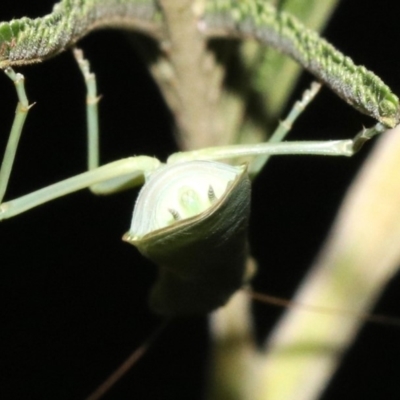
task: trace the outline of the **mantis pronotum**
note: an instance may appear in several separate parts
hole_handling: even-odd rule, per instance
[[[60,264],[66,263],[66,274],[71,274],[75,267],[71,267],[71,261],[70,257],[72,257],[71,253],[76,250],[80,255],[80,262],[79,259],[75,261],[77,269],[81,270],[83,272],[88,265],[89,264],[95,263],[92,258],[93,256],[93,252],[91,252],[87,249],[84,251],[87,251],[92,254],[90,254],[90,258],[85,258],[85,257],[84,253],[83,255],[84,247],[86,247],[85,242],[87,243],[88,242],[88,238],[90,235],[89,233],[85,233],[84,237],[86,238],[82,243],[82,250],[81,248],[70,250],[69,251],[64,242],[61,247],[60,250],[64,256],[66,256],[65,260],[61,260],[62,257],[60,255],[55,258],[54,259],[52,255],[48,253],[47,252],[47,257],[45,254],[43,261],[39,259],[39,264],[48,262],[50,261],[51,266],[50,264],[47,270],[46,268],[47,273],[52,275],[58,268],[62,268]],[[116,264],[119,264],[119,260],[118,262],[114,257],[118,257],[113,254],[112,255],[112,250],[107,250],[106,252],[102,252],[99,248],[100,247],[105,247],[106,238],[105,237],[101,238],[97,237],[97,242],[95,242],[94,247],[97,253],[97,251],[101,252],[100,261],[97,262],[95,268],[94,267],[95,272],[88,277],[87,276],[86,282],[84,277],[82,278],[73,278],[74,280],[78,280],[80,279],[80,283],[78,284],[78,291],[82,290],[80,291],[86,292],[87,289],[86,288],[87,281],[93,281],[96,274],[98,279],[102,274],[104,276],[104,280],[107,280],[111,278],[109,278],[110,268],[111,270],[115,264],[115,269],[116,268],[119,268]],[[25,249],[29,249],[31,245],[32,246],[32,250],[36,251],[38,251],[33,249],[38,248],[40,248],[40,244],[34,244],[33,240],[38,238],[33,237],[29,237],[29,240],[27,235],[31,234],[36,237],[36,231],[37,227],[41,224],[54,223],[56,226],[55,222],[56,221],[52,221],[45,222],[46,218],[45,219],[46,214],[50,211],[44,212],[45,211],[41,212],[38,208],[37,214],[35,213],[36,215],[40,215],[40,218],[35,223],[35,227],[29,228],[31,229],[26,228],[28,221],[35,218],[35,216],[29,216],[29,213],[22,217],[21,215],[20,219],[24,218],[25,224],[24,223],[25,228],[19,228],[19,232],[25,232],[21,229],[27,229],[26,234],[22,235],[25,237],[20,237],[22,242],[19,243],[24,243],[25,247],[24,251],[28,251]],[[129,247],[127,248],[126,249],[127,246],[120,245],[118,241],[119,238],[115,237],[115,233],[111,231],[110,236],[111,237],[112,236],[116,242],[118,242],[118,246],[119,250],[118,249],[117,254],[121,254],[121,251],[124,255],[125,260],[120,262],[122,263],[120,264],[125,264],[127,269],[131,270],[133,262],[134,263],[139,261],[133,261],[132,257],[135,257],[132,255],[132,251]],[[61,240],[59,236],[58,240],[54,237],[48,238],[48,234],[50,230],[50,236],[53,236],[53,232],[54,232],[54,236],[61,235],[65,234],[62,232],[60,233],[55,226],[53,226],[46,228],[47,232],[47,233],[40,242],[45,243],[46,248],[50,247],[54,248],[54,252],[57,247],[57,243]],[[29,75],[29,81],[28,85],[30,84],[32,85],[38,82],[42,85],[44,86],[44,83],[42,83],[43,78],[43,74],[44,75],[50,74],[50,70],[57,67],[57,61],[54,61],[48,68],[49,73],[45,72],[40,74],[40,77],[31,77],[29,72],[29,69],[24,70],[24,72],[28,77]],[[67,95],[64,93],[68,93],[69,87],[71,85],[72,85],[74,80],[78,81],[80,79],[78,78],[72,79],[68,76],[68,81],[65,89],[61,89],[62,82],[62,78],[60,77],[59,77],[55,80],[54,85],[52,84],[49,85],[52,86],[52,91],[56,90],[56,83],[57,81],[60,85],[60,91],[62,92],[61,96],[60,93],[57,98],[59,98]],[[144,288],[145,284],[141,282],[138,288],[134,288],[134,290],[131,286],[129,289],[130,292],[137,292],[134,294],[138,297],[131,303],[133,303],[141,301],[137,299],[141,298],[144,299],[147,288]],[[65,293],[64,295],[60,294],[61,298],[59,298],[59,302],[61,306],[61,310],[62,308],[63,310],[62,305],[64,302],[62,299],[65,299],[65,304],[66,303],[71,301],[70,298],[71,293],[69,292],[76,292],[77,290],[75,289],[68,289]],[[35,108],[32,113],[32,117],[29,118],[34,118],[33,116],[34,114],[39,112],[39,106],[44,108],[44,103],[46,103],[49,101],[45,98],[39,101],[39,100],[35,94],[32,96],[31,94],[30,97],[34,100],[38,100],[38,104]],[[37,273],[38,270],[40,270],[38,265],[37,267],[27,267],[21,268],[21,272],[18,275],[18,279],[22,279],[24,280],[23,276],[22,278],[23,273],[26,273],[26,269],[31,270],[27,273],[30,274]],[[68,175],[72,175],[73,174],[81,171],[84,166],[83,162],[83,158],[84,156],[82,154],[82,168],[76,167],[75,166],[75,170],[70,172],[71,173],[65,172],[65,169],[60,168],[61,171],[59,173],[60,178]],[[119,198],[126,198],[126,204],[127,210],[131,205],[132,199],[131,201],[132,196],[128,194],[127,193],[126,197],[120,197],[115,200],[100,200],[103,205],[106,203],[115,201],[119,201]],[[24,176],[23,176],[19,179],[17,174],[13,181],[16,185],[20,179],[21,182],[21,186],[20,193],[24,193],[26,190],[25,180]],[[113,226],[111,230],[111,225],[109,230],[113,231],[118,230],[118,232],[126,230],[125,222],[126,221],[121,221],[120,226],[121,228]],[[105,95],[105,97],[103,101],[103,106],[105,110],[106,107],[107,97],[110,96],[108,90],[107,90],[101,86],[102,87],[101,92],[101,93]],[[60,211],[57,207],[56,204],[60,204],[63,202],[61,201],[48,206],[55,214],[59,215]],[[317,162],[319,162],[314,159],[309,161],[307,160],[301,161],[303,162],[310,165],[311,170],[312,168],[313,173],[315,173],[315,165],[317,164],[311,164]],[[53,301],[56,303],[58,297],[57,293],[52,293],[50,293],[55,295],[53,296],[50,295],[46,296],[46,302]],[[124,311],[124,314],[127,315],[126,319],[130,319],[131,315],[134,311],[131,311],[135,304],[129,304],[129,307],[125,307],[130,309],[128,311]],[[77,231],[82,230],[84,229],[82,219],[79,220],[81,221],[75,221],[75,226]],[[16,263],[17,271],[19,267],[22,267],[22,261],[18,261],[18,255],[13,254],[13,256],[12,256],[15,261],[12,263]],[[297,163],[298,161],[297,159],[293,161],[288,160],[284,162],[287,162],[293,166],[291,170],[300,168]],[[108,213],[112,215],[113,216],[112,220],[114,220],[116,216],[115,206],[111,206],[108,212]],[[17,237],[17,231],[14,236],[13,234],[8,231],[6,233],[7,237],[8,235],[13,236],[11,243],[15,243],[19,240],[14,238]],[[108,211],[104,210],[100,211],[98,215],[102,215],[103,217],[99,219],[107,219],[106,215]],[[76,128],[77,122],[73,121],[75,122],[72,127],[69,128],[68,133],[68,134],[73,135],[72,130]],[[111,133],[113,133],[108,141],[106,138],[107,142],[112,142],[117,139],[114,138],[117,133],[113,132]],[[136,148],[139,154],[148,152],[147,150],[143,150],[139,149],[139,146],[133,145],[135,146],[135,150],[136,152]],[[18,165],[21,161],[23,164],[25,156],[21,155],[20,156],[17,163],[16,168],[19,168]],[[47,184],[43,181],[42,183],[32,184],[32,189],[39,187],[45,184]],[[103,290],[97,289],[102,292],[102,298],[103,296],[108,298],[113,297],[113,294],[107,294],[102,291]],[[335,166],[331,168],[338,168],[335,163],[334,161],[326,161],[322,163],[324,163],[330,165],[335,165]],[[80,86],[80,88],[76,91],[78,92],[79,91],[78,95],[74,96],[72,101],[77,102],[76,97],[77,96],[79,96],[79,93],[82,93],[82,86]],[[65,200],[68,201],[74,201],[74,198],[79,199],[77,198],[81,199],[81,197],[85,197],[86,199],[86,196],[82,194],[83,195],[76,195],[70,200]],[[30,157],[31,161],[32,159],[31,164],[35,162],[35,161],[39,155],[36,157],[33,153]],[[82,107],[78,105],[75,111],[74,110],[74,114],[77,113],[81,112]],[[133,330],[137,332],[137,330],[142,329],[137,326],[137,323],[134,323],[134,325]],[[130,94],[127,99],[123,100],[128,103],[134,95]],[[69,210],[71,206],[68,206],[68,208],[63,208],[61,212],[66,214],[68,209]],[[32,133],[27,133],[24,137],[34,137],[34,133],[30,132]],[[144,332],[149,331],[148,326],[144,325],[142,327]],[[99,221],[95,223],[97,224],[98,222],[99,228],[97,229],[105,229],[100,227],[104,221]],[[117,40],[117,36],[111,36],[110,42]],[[60,324],[60,328],[58,329],[62,329],[63,325],[63,318],[61,318],[59,324]],[[62,387],[62,383],[59,382],[61,381],[55,381],[57,382],[54,386],[58,385],[58,387]],[[129,350],[133,347],[131,343],[127,344],[127,350]],[[84,217],[87,213],[83,206],[82,204],[81,209],[83,211]],[[10,221],[6,224],[12,225],[17,224],[17,222],[11,221]],[[315,131],[315,123],[311,129],[311,127],[307,130],[310,131],[313,129],[313,134]],[[124,357],[124,355],[121,350],[120,357],[118,358],[116,354],[116,358],[120,359]],[[109,256],[109,263],[108,261],[106,266],[104,261],[106,257],[108,258]],[[50,183],[55,180],[54,179],[48,178],[47,183]],[[104,264],[104,272],[101,272],[101,268],[100,271],[98,266],[99,264],[102,269]],[[34,258],[32,255],[28,258],[32,263]],[[42,289],[42,291],[48,286],[46,285],[42,286],[38,286]],[[115,102],[122,100],[123,99],[119,97],[115,99]],[[136,89],[136,85],[133,85],[131,92],[132,92]],[[129,139],[127,144],[124,145],[125,148],[128,148],[128,143],[129,143],[131,139]],[[124,328],[121,327],[120,328],[113,328],[113,330],[117,330],[119,329],[120,331]],[[114,310],[120,307],[122,307],[122,304],[121,304],[117,306],[116,305]],[[63,397],[62,396],[62,395],[57,394],[53,394],[53,396]],[[111,271],[112,274],[114,274],[118,275],[118,272],[114,271]],[[57,308],[54,308],[54,313],[58,312],[62,312],[63,311],[58,311],[57,312]],[[152,129],[147,127],[143,127],[142,132],[146,129]],[[64,277],[65,278],[58,278],[63,281],[67,280],[69,280]],[[58,110],[64,106],[59,105],[56,110]],[[114,156],[110,156],[109,160],[112,161],[111,160],[115,158]],[[164,367],[165,369],[170,368],[171,368],[171,366],[169,362],[168,367]],[[55,387],[53,393],[59,393]],[[107,35],[102,36],[106,41],[106,36],[110,35],[109,34],[108,32]],[[292,261],[291,263],[297,265],[297,261]],[[38,290],[33,290],[32,297],[37,291]],[[299,131],[299,137],[300,135],[302,130],[300,126]],[[118,129],[119,128],[114,128],[115,132],[117,130],[121,130],[124,128]],[[39,307],[43,307],[45,305],[41,303],[40,303]],[[51,335],[50,333],[50,336],[56,336],[56,332]],[[82,147],[78,144],[77,143],[77,148],[81,148]],[[56,225],[62,225],[64,223],[60,222]],[[97,233],[96,228],[95,230],[96,236],[100,236]],[[73,67],[71,62],[70,67],[72,71]],[[315,187],[315,183],[311,186],[316,190]],[[71,220],[71,217],[67,217],[66,220]],[[289,240],[289,244],[292,245],[292,240]],[[130,279],[130,281],[139,279],[135,277],[135,279]],[[89,308],[89,309],[88,313],[94,310]],[[129,145],[129,149],[130,151],[132,145],[130,144]],[[121,86],[125,85],[127,83],[121,83]],[[11,115],[12,111],[11,111],[6,115]],[[46,118],[46,116],[42,116],[42,120]],[[296,198],[300,194],[296,192]],[[114,221],[110,221],[110,225],[115,222]],[[146,370],[146,366],[144,364],[143,369]],[[87,379],[82,380],[86,383],[85,384],[87,383]],[[134,116],[133,115],[134,119],[138,119],[138,117]],[[91,202],[92,200],[80,200],[83,201],[89,201]],[[29,280],[28,279],[26,282],[27,286],[29,282]],[[64,57],[63,61],[66,62],[65,59],[68,57]],[[9,97],[10,99],[13,95],[11,93]],[[270,173],[267,172],[268,175],[272,175],[272,172]],[[107,298],[106,304],[110,302]],[[42,131],[46,130],[45,128],[41,128]],[[39,140],[37,136],[36,137],[35,141]],[[59,159],[59,156],[56,156],[56,160]],[[71,386],[70,383],[67,383],[67,386]],[[93,387],[92,383],[90,386],[88,382],[88,386]],[[131,68],[132,68],[132,64],[128,64]],[[40,90],[45,90],[41,86]],[[74,246],[80,246],[79,244],[75,244]],[[145,398],[145,395],[139,397],[144,398]],[[114,54],[114,57],[117,57],[117,54]],[[127,70],[126,74],[127,76],[129,72]],[[58,72],[58,75],[61,75],[61,72]],[[54,128],[48,129],[54,131]],[[60,151],[63,151],[61,152],[67,151],[66,149]],[[29,166],[28,169],[33,168],[33,167]],[[270,266],[272,268],[271,262],[269,262]],[[141,379],[134,379],[134,381],[136,381]],[[296,190],[293,187],[292,185],[292,190]],[[95,43],[95,39],[93,39],[93,43]],[[43,68],[47,68],[44,64]],[[97,65],[95,69],[97,73]],[[356,125],[356,129],[360,125]],[[27,132],[29,132],[29,128],[27,128]],[[28,147],[33,147],[33,144],[31,145]],[[169,153],[174,151],[172,150],[167,152],[169,152]],[[275,185],[279,185],[278,181]],[[93,227],[91,231],[93,235]],[[288,242],[286,242],[286,246],[288,246]],[[53,292],[53,289],[48,289],[46,290],[51,290]],[[70,379],[74,380],[74,376]],[[72,395],[68,397],[73,397],[75,396],[73,395]],[[3,85],[4,86],[8,85],[8,83]],[[102,130],[107,131],[105,130],[108,130],[103,128]],[[58,235],[55,235],[56,230]],[[284,242],[287,239],[283,238]],[[64,67],[66,68],[62,71],[65,71],[67,67]],[[106,78],[106,80],[111,80],[108,78]],[[139,132],[140,128],[136,130]],[[43,279],[45,278],[42,278],[42,285],[43,283]],[[51,333],[51,328],[49,325],[49,327]],[[120,97],[123,94],[119,94]],[[341,173],[345,174],[345,171]],[[89,206],[90,209],[93,206]],[[75,209],[76,211],[76,207],[72,207]],[[1,227],[3,229],[5,225]],[[76,234],[72,234],[73,237]],[[85,372],[82,374],[86,374],[86,370]],[[272,178],[269,176],[270,180]],[[58,219],[60,217],[57,217],[57,221]],[[99,309],[98,313],[99,311],[100,313],[100,307]],[[116,361],[114,364],[118,363]],[[56,100],[53,102],[56,103]],[[318,101],[315,103],[318,104]],[[121,154],[118,154],[117,157]],[[286,178],[281,178],[284,179],[288,179]],[[146,285],[148,287],[149,285],[150,284]],[[276,290],[273,291],[276,293]],[[107,306],[104,307],[107,309]],[[57,332],[57,329],[54,331]],[[114,67],[110,67],[108,68],[112,68]],[[12,105],[13,109],[14,105]],[[4,112],[5,116],[6,112]],[[79,136],[83,136],[82,134]],[[346,164],[346,168],[347,170],[347,166]],[[286,187],[286,183],[285,181],[285,185]],[[318,185],[320,184],[318,181]],[[284,212],[288,212],[287,210]],[[2,232],[3,236],[4,232]],[[67,237],[65,237],[66,241]],[[130,274],[133,272],[129,272]],[[56,291],[54,290],[54,292],[58,292]],[[63,289],[62,291],[61,293],[63,293]],[[121,292],[119,291],[117,290],[117,292]],[[16,296],[16,292],[14,295]],[[91,300],[89,300],[90,304]],[[59,306],[58,310],[60,310]],[[94,311],[95,315],[96,311]],[[101,329],[103,328],[99,328],[97,329]],[[130,336],[130,334],[128,335],[126,336]],[[322,170],[322,167],[318,167],[321,168]],[[92,201],[94,202],[97,200]],[[288,207],[286,208],[289,208],[289,204]],[[18,219],[14,220],[17,221]],[[114,312],[111,313],[115,313],[115,310]],[[25,140],[29,140],[29,138],[28,139]],[[53,152],[56,153],[56,151]],[[282,163],[282,161],[279,162]],[[51,173],[50,170],[49,173]],[[270,185],[273,186],[273,184]],[[273,190],[273,188],[270,189]],[[104,206],[107,207],[107,205]],[[276,228],[279,229],[279,227]],[[297,239],[299,239],[298,236]],[[39,316],[36,317],[39,318]],[[124,319],[124,317],[121,318]],[[101,346],[101,344],[98,345]],[[43,386],[45,386],[44,383]],[[40,70],[43,71],[42,69]],[[43,158],[45,157],[44,155]],[[78,200],[77,201],[79,204]],[[98,199],[97,202],[99,201]],[[60,206],[63,207],[65,206]],[[88,247],[90,246],[89,244]],[[111,264],[111,269],[110,267]],[[77,341],[79,340],[78,338]],[[122,339],[117,339],[120,340]],[[122,220],[122,216],[121,219]]]

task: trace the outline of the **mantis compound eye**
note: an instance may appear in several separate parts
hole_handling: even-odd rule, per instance
[[[206,313],[226,303],[230,296],[243,285],[247,248],[246,241],[248,220],[250,209],[250,183],[245,166],[234,166],[212,161],[189,161],[165,166],[154,172],[146,181],[137,199],[129,232],[124,236],[124,240],[136,246],[140,252],[159,266],[159,277],[151,293],[150,302],[152,309],[167,316]]]

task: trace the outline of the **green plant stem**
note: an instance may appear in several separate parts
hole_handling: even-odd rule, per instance
[[[330,235],[319,257],[299,289],[294,301],[299,303],[330,307],[350,311],[361,316],[369,313],[386,284],[397,271],[400,264],[400,221],[398,209],[400,202],[400,156],[400,142],[399,127],[384,135],[349,190],[340,210]],[[338,366],[343,356],[355,338],[365,319],[340,313],[329,315],[311,313],[298,307],[287,312],[270,337],[265,346],[266,355],[259,367],[260,378],[256,392],[261,394],[253,400],[261,399],[310,400],[319,398]]]

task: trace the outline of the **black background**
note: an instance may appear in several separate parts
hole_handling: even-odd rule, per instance
[[[101,199],[84,190],[0,223],[0,399],[83,399],[134,349],[139,346],[160,323],[160,319],[149,312],[146,302],[147,293],[155,276],[155,267],[141,257],[134,248],[119,240],[128,228],[136,190]],[[282,158],[273,160],[254,185],[253,214],[250,233],[254,253],[261,261],[261,270],[255,284],[257,289],[289,298],[320,247],[347,186],[368,152],[367,148],[353,159]],[[86,170],[84,103],[84,85],[71,55],[67,52],[44,64],[24,68],[30,101],[37,103],[29,116],[6,198],[13,198]],[[101,139],[101,158],[103,163],[136,154],[155,155],[162,159],[175,150],[172,134],[172,121],[146,71],[121,33],[114,31],[96,32],[80,43],[98,76],[99,91],[103,96],[100,109]],[[175,322],[140,362],[106,399],[200,399],[207,353],[206,318],[194,318]],[[381,76],[396,92],[400,94],[400,35],[396,2],[388,0],[358,1],[342,1],[325,33],[326,37],[340,49]],[[400,364],[400,330],[391,327],[367,325],[322,399],[400,399],[398,375]],[[369,121],[324,89],[293,129],[291,138],[326,139],[350,137]],[[53,0],[17,0],[12,3],[0,2],[0,21],[23,16],[41,16],[51,11]],[[0,73],[0,149],[4,148],[16,102],[12,83]],[[394,280],[376,308],[378,312],[400,316],[397,292],[400,282]],[[281,311],[270,306],[256,306],[261,333],[271,328]],[[304,76],[297,90],[297,97],[310,81],[310,76]]]

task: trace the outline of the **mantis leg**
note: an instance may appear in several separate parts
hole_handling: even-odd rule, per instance
[[[320,86],[318,83],[313,83],[310,89],[306,90],[303,95],[301,100],[295,103],[288,115],[280,124],[267,143],[234,145],[206,148],[198,150],[185,152],[179,152],[171,155],[168,159],[168,164],[193,160],[230,160],[232,159],[253,156],[254,158],[249,167],[249,174],[253,176],[257,175],[271,156],[276,155],[312,155],[335,156],[344,156],[349,157],[355,154],[367,140],[387,130],[383,124],[379,123],[368,129],[364,129],[355,136],[354,139],[331,141],[281,142],[290,130],[293,123],[315,96],[319,90]]]
[[[0,221],[14,216],[45,203],[55,199],[102,182],[106,182],[116,179],[122,179],[128,175],[133,185],[140,185],[143,181],[144,175],[153,171],[158,168],[161,164],[157,159],[146,156],[139,156],[122,159],[72,177],[28,194],[7,202],[0,204]]]
[[[99,166],[99,135],[98,112],[98,105],[100,98],[97,94],[97,86],[95,74],[90,71],[90,64],[84,57],[82,50],[76,48],[72,51],[83,76],[86,87],[86,107],[87,129],[87,140],[88,162],[88,170],[93,170]]]
[[[267,143],[278,143],[282,142],[290,131],[294,123],[314,98],[321,88],[321,84],[315,81],[311,85],[309,89],[305,90],[300,100],[296,101],[286,118],[280,122],[278,126],[269,139]],[[255,176],[262,170],[272,155],[264,154],[256,157],[250,163],[248,170],[250,176]]]
[[[24,83],[24,76],[19,73],[15,73],[12,68],[7,68],[5,71],[6,75],[12,80],[16,88],[18,98],[18,102],[13,122],[0,170],[0,204],[4,197],[8,184],[17,149],[19,141],[22,131],[30,106],[26,95]]]
[[[379,123],[368,129],[364,129],[356,135],[354,139],[330,141],[307,141],[253,144],[245,145],[234,145],[208,148],[186,152],[179,152],[172,155],[168,158],[168,164],[192,160],[222,160],[253,156],[265,155],[269,156],[276,155],[312,155],[335,156],[343,156],[350,157],[358,151],[366,141],[378,134],[382,133],[388,129],[380,123]],[[259,171],[252,171],[256,173]]]
[[[84,57],[82,50],[78,49],[74,49],[74,55],[84,79],[86,87],[86,107],[87,129],[88,166],[89,171],[93,170],[99,167],[100,163],[99,158],[99,133],[98,110],[98,105],[100,98],[97,93],[97,86],[95,74],[90,69],[90,64]],[[112,194],[116,192],[131,188],[137,185],[135,173],[132,177],[128,175],[115,178],[91,185],[89,187],[92,192],[97,195],[105,195]]]

